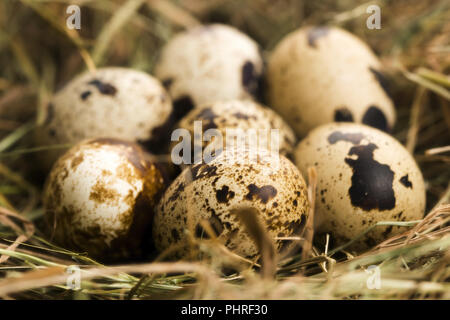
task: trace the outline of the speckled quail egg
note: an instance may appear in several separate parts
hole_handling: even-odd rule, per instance
[[[271,134],[277,134],[279,145],[279,150],[281,154],[288,155],[292,153],[295,145],[296,138],[294,133],[290,127],[285,123],[283,119],[272,110],[260,104],[250,100],[228,100],[210,104],[206,104],[195,108],[184,117],[178,124],[178,128],[187,129],[190,133],[191,137],[194,137],[194,121],[201,121],[201,128],[203,136],[210,129],[217,129],[223,136],[222,146],[226,146],[227,129],[239,129],[248,138],[250,137],[250,130],[254,130],[257,136],[257,142],[270,150]],[[203,141],[203,148],[211,142]],[[272,128],[278,130],[277,132],[271,132]]]
[[[125,258],[137,257],[144,253],[151,238],[151,223],[154,213],[154,208],[157,204],[166,184],[164,173],[152,155],[146,152],[136,144],[110,138],[97,138],[79,143],[58,159],[51,171],[46,183],[43,199],[47,222],[53,239],[59,244],[69,248],[89,253],[89,255],[107,261]]]
[[[287,237],[301,231],[307,218],[309,206],[305,181],[296,166],[283,156],[250,148],[228,148],[212,161],[208,163],[197,164],[187,168],[177,177],[165,193],[159,204],[154,218],[153,233],[156,249],[165,250],[175,244],[187,243],[187,231],[191,225],[191,230],[198,237],[203,238],[207,235],[200,223],[203,219],[208,221],[220,241],[231,250],[240,255],[251,258],[258,254],[257,248],[237,216],[230,211],[243,206],[253,207],[258,210],[262,221],[266,224],[269,234],[273,237]],[[188,247],[178,250],[178,256],[186,257],[189,251]],[[288,245],[287,241],[277,240],[276,245],[279,250]]]
[[[194,27],[173,37],[163,48],[158,62],[155,67],[155,75],[163,82],[174,101],[174,110],[178,120],[196,105],[230,99],[240,99],[253,98],[259,94],[260,82],[263,69],[263,61],[257,43],[235,28],[219,24],[214,24]]]
[[[48,105],[46,121],[38,130],[37,141],[40,145],[53,145],[74,144],[84,139],[100,137],[109,137],[123,139],[135,142],[140,142],[147,146],[157,146],[169,134],[167,128],[172,110],[172,104],[169,96],[164,88],[157,79],[143,72],[125,68],[109,67],[100,69],[93,73],[83,73],[75,78],[55,94]],[[42,154],[43,167],[48,168],[63,153],[65,149],[55,149]]]
[[[320,126],[309,133],[298,145],[295,152],[295,161],[301,172],[305,173],[308,167],[315,166],[317,170],[318,181],[317,188],[316,214],[315,219],[318,232],[330,233],[337,243],[341,244],[354,238],[369,227],[381,221],[409,221],[423,218],[425,205],[425,189],[422,175],[412,156],[399,142],[389,135],[377,129],[365,125],[346,123],[333,123]],[[405,227],[391,226],[377,226],[352,247],[356,250],[363,250],[405,230]]]
[[[298,135],[302,137],[315,127],[322,124],[332,122],[352,122],[363,123],[388,132],[394,125],[396,117],[395,109],[391,100],[387,78],[383,74],[381,63],[368,46],[354,35],[344,30],[333,27],[304,27],[286,36],[275,48],[269,60],[267,70],[267,88],[269,105],[279,112],[291,126]]]

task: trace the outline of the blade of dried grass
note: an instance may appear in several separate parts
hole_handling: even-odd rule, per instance
[[[297,261],[294,260],[301,258],[299,257],[292,257],[288,259],[281,264],[282,266],[277,269],[279,273],[291,271],[297,269],[308,266],[315,265],[328,261],[328,257],[324,255],[317,255],[319,256],[312,257],[308,259]]]
[[[37,71],[23,44],[21,39],[18,37],[15,38],[10,40],[10,44],[13,51],[18,62],[18,64],[22,70],[24,74],[28,79],[34,86],[39,86],[39,76]]]
[[[445,122],[447,126],[448,130],[450,130],[450,103],[448,100],[444,100],[444,98],[441,98],[440,101],[441,108]]]
[[[133,17],[136,12],[144,2],[146,0],[128,0],[125,4],[120,7],[103,27],[98,36],[94,47],[92,51],[92,57],[95,64],[101,65],[104,59],[104,56],[108,48],[116,33]]]
[[[367,10],[368,6],[373,4],[377,5],[381,7],[383,6],[383,3],[379,1],[371,1],[358,5],[357,7],[353,8],[350,10],[337,14],[332,18],[332,21],[337,24],[341,24],[349,20],[355,19],[356,18],[362,15],[365,15]]]
[[[51,267],[52,266],[60,266],[58,267],[64,266],[57,263],[51,262],[33,255],[34,254],[27,254],[22,252],[6,250],[7,249],[0,249],[0,254],[5,255],[7,255],[21,260],[31,265],[39,265]]]
[[[185,231],[187,236],[187,244],[189,247],[189,259],[193,260],[197,258],[197,254],[198,252],[197,247],[196,234],[195,213],[197,209],[197,203],[195,203],[194,193],[193,176],[192,166],[189,170],[183,171],[185,175],[185,187],[187,202],[186,200],[187,222],[186,221],[187,227]]]
[[[276,273],[277,259],[277,255],[274,242],[260,218],[258,210],[256,208],[248,207],[236,207],[231,210],[231,213],[237,216],[244,225],[246,230],[257,246],[261,256],[261,274],[263,278],[270,279],[274,277]]]
[[[437,208],[432,212],[426,216],[423,220],[410,230],[405,242],[407,245],[416,234],[419,234],[419,232],[424,226],[429,225],[430,221],[434,220],[436,217],[445,213],[449,214],[450,210],[450,205],[442,205]]]
[[[30,236],[33,234],[35,227],[34,229],[34,224],[23,216],[16,212],[12,210],[2,207],[0,207],[0,218],[3,224],[4,224],[12,228],[15,232],[22,233],[26,234]],[[17,219],[23,223],[24,227],[23,229],[10,219],[10,217],[16,218]]]
[[[2,139],[0,142],[0,154],[12,146],[30,132],[34,129],[35,125],[34,126],[34,121],[32,121],[25,124],[18,128],[10,134]]]
[[[415,147],[416,146],[417,136],[421,126],[421,117],[422,110],[424,103],[424,99],[426,96],[426,90],[423,86],[419,86],[416,91],[416,93],[411,109],[410,119],[410,123],[407,135],[406,149],[413,155]]]
[[[27,154],[49,150],[64,149],[70,148],[74,144],[58,144],[54,145],[51,145],[36,147],[21,149],[14,149],[13,151],[9,152],[4,152],[0,153],[0,158],[4,158],[9,157],[25,154]]]
[[[165,0],[146,0],[149,7],[168,19],[171,23],[187,28],[188,28],[202,24],[196,18],[187,11],[169,1]]]
[[[428,254],[437,250],[438,251],[444,252],[448,250],[450,246],[450,237],[448,233],[437,239],[404,245],[386,248],[383,249],[376,252],[371,251],[357,257],[351,261],[345,262],[341,266],[345,265],[346,270],[353,270],[361,266],[375,264],[403,255],[406,260],[407,256],[409,260]]]
[[[233,267],[238,268],[244,263],[248,266],[262,267],[258,263],[241,256],[231,251],[224,245],[218,239],[216,233],[212,227],[210,222],[205,219],[200,220],[200,224],[209,237],[209,239],[195,239],[199,243],[201,251],[208,251],[211,253],[219,254],[220,258],[218,262],[222,264],[228,264]]]
[[[23,214],[26,214],[34,207],[38,200],[38,192],[36,187],[27,181],[19,174],[14,172],[6,166],[0,163],[0,175],[5,177],[23,189],[28,192],[29,198],[26,207],[22,211]]]
[[[144,275],[138,282],[130,291],[127,296],[127,299],[131,299],[135,296],[139,297],[139,293],[145,289],[148,283],[154,280],[157,274],[152,275]],[[218,241],[215,233],[211,225],[208,220],[202,219],[199,223],[210,239],[208,242],[210,242],[217,247],[225,249]],[[184,243],[181,247],[176,245],[169,248],[160,254],[154,261],[155,262],[161,261],[163,259],[168,256],[173,252],[175,252],[179,249],[185,247]],[[227,255],[231,254],[231,252],[221,251]],[[232,258],[236,258],[235,256],[240,257],[236,255]]]
[[[19,235],[16,239],[11,245],[6,248],[6,250],[11,251],[15,251],[18,246],[22,243],[28,240],[29,237],[25,235]],[[4,263],[8,260],[10,256],[5,255],[1,255],[3,256],[0,256],[0,264]]]
[[[131,288],[131,289],[128,293],[126,299],[129,300],[130,300],[135,296],[139,297],[139,293],[143,290],[148,282],[152,280],[152,278],[148,275],[144,275],[138,282],[136,285]]]
[[[449,146],[439,147],[429,149],[425,151],[425,155],[433,155],[443,153],[450,152],[450,144]]]
[[[213,241],[209,240],[199,240],[199,244],[205,248],[206,246],[209,251],[214,252],[220,254],[222,262],[227,262],[234,266],[239,266],[237,265],[243,263],[247,266],[261,268],[261,265],[256,262],[241,256],[231,251],[223,244],[217,241]]]
[[[4,224],[4,225],[8,226],[15,231],[19,235],[16,239],[6,250],[10,251],[14,251],[21,243],[26,241],[33,235],[35,231],[35,227],[33,223],[27,219],[16,212],[12,210],[6,208],[0,207],[0,223]],[[6,255],[0,255],[0,264],[6,262],[10,257]],[[16,223],[11,219],[11,217],[15,218],[22,222],[24,228],[22,228]]]
[[[47,107],[49,104],[54,90],[53,86],[55,79],[55,73],[56,71],[52,62],[47,62],[43,63],[42,70],[42,75],[38,93],[38,104],[37,109],[36,122],[37,126],[43,125],[48,117],[49,108]]]
[[[439,85],[420,76],[414,73],[413,73],[403,70],[403,73],[405,77],[409,80],[418,84],[434,92],[439,95],[448,100],[450,100],[450,91]]]
[[[38,252],[35,250],[29,250],[21,248],[18,248],[14,251],[28,255],[32,255],[42,259],[62,265],[68,265],[66,266],[73,264],[73,260],[67,260],[61,259],[55,256]],[[0,248],[3,249],[7,250],[8,246],[1,243],[0,244]],[[21,243],[22,247],[30,246],[30,245],[26,243]],[[1,239],[6,242],[10,242],[12,241],[5,239]]]
[[[0,281],[0,297],[25,290],[42,286],[43,283],[61,283],[67,280],[67,275],[65,272],[65,268],[58,266],[54,266],[48,268],[35,270],[26,272],[19,278],[8,278]]]
[[[160,263],[138,264],[123,265],[111,267],[107,267],[80,269],[81,275],[81,280],[84,281],[99,277],[102,278],[113,275],[128,273],[150,274],[151,273],[179,273],[192,272],[196,274],[197,278],[201,281],[209,282],[212,281],[220,283],[218,277],[212,273],[210,269],[198,263],[177,262],[173,263]],[[67,279],[66,267],[53,264],[48,272],[49,268],[42,270],[36,270],[25,273],[25,282],[22,278],[8,279],[0,280],[0,296],[1,296],[40,287],[45,287],[65,283]],[[27,273],[32,273],[28,278]],[[0,249],[0,253],[5,251]],[[138,281],[134,277],[133,281]]]
[[[376,246],[376,247],[371,250],[375,251],[381,248],[393,245],[398,246],[402,246],[407,244],[411,242],[413,238],[419,239],[424,237],[419,236],[426,230],[425,235],[439,227],[444,226],[446,222],[450,217],[450,205],[439,205],[433,209],[424,219],[413,228],[393,237],[390,238]]]
[[[206,219],[202,219],[199,223],[210,239],[215,242],[216,240],[217,242],[217,236],[211,225],[211,223]]]
[[[84,40],[80,38],[76,30],[71,30],[62,25],[57,22],[60,21],[60,17],[55,15],[43,5],[31,0],[19,0],[24,4],[32,9],[40,16],[45,20],[54,28],[68,38],[76,47],[79,53],[87,67],[92,73],[96,68],[92,58],[85,48],[84,45]]]
[[[313,167],[308,168],[308,180],[309,184],[308,189],[308,198],[310,206],[309,208],[308,217],[304,229],[302,236],[305,240],[302,247],[302,259],[308,258],[311,254],[312,246],[312,242],[314,234],[314,225],[315,203],[316,196],[317,176],[317,172],[314,166]]]
[[[416,220],[412,221],[401,222],[393,221],[384,221],[378,222],[375,224],[369,227],[364,231],[357,236],[346,243],[334,249],[329,252],[329,256],[331,256],[338,252],[343,250],[348,247],[354,243],[366,234],[375,228],[379,226],[395,226],[410,227],[415,225],[421,222],[423,220]]]
[[[422,77],[426,79],[434,82],[440,85],[450,89],[450,77],[438,72],[422,67],[421,67],[416,70],[417,74]]]
[[[13,209],[13,206],[9,200],[1,193],[0,194],[0,206],[3,207],[7,208],[8,209]]]

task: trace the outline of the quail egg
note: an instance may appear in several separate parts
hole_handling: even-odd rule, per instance
[[[195,108],[184,117],[178,124],[178,128],[187,129],[193,138],[195,134],[195,121],[201,121],[201,131],[203,135],[210,129],[215,129],[219,131],[223,137],[222,146],[226,146],[227,129],[233,129],[242,130],[242,134],[247,138],[251,138],[250,130],[254,130],[256,137],[255,143],[260,143],[262,147],[271,148],[271,134],[276,134],[279,145],[279,152],[284,155],[290,155],[295,145],[296,138],[291,128],[285,123],[283,119],[272,110],[250,100],[229,100],[210,104],[206,104],[199,107]],[[203,149],[210,142],[203,140]],[[274,132],[270,131],[275,128]]]
[[[220,241],[229,249],[242,256],[250,258],[255,257],[259,252],[237,216],[230,211],[241,206],[253,207],[259,211],[261,219],[265,222],[269,233],[272,237],[288,237],[301,231],[307,218],[309,206],[305,181],[296,166],[283,156],[245,147],[227,149],[212,161],[208,163],[197,164],[187,168],[173,181],[158,205],[153,224],[153,235],[156,248],[160,250],[166,249],[175,244],[187,243],[187,231],[191,225],[197,238],[207,236],[200,224],[202,220],[208,221]],[[178,251],[178,256],[186,257],[190,249],[186,247]],[[276,245],[279,250],[288,245],[287,241],[277,240]]]
[[[177,35],[163,47],[160,58],[155,67],[155,74],[166,87],[174,101],[174,111],[178,120],[195,106],[207,103],[231,99],[240,99],[253,98],[259,94],[260,82],[263,70],[263,61],[257,43],[235,28],[220,24],[198,26]]]
[[[353,122],[362,123],[389,132],[395,124],[396,114],[391,98],[387,79],[384,75],[380,61],[366,44],[352,34],[342,29],[334,27],[304,27],[286,36],[275,48],[268,62],[267,75],[268,103],[286,119],[298,136],[302,137],[315,127],[328,122]]]
[[[144,253],[147,244],[151,243],[151,223],[157,203],[166,183],[164,174],[151,154],[147,153],[136,144],[110,138],[97,138],[79,143],[64,154],[54,165],[46,183],[43,199],[49,230],[55,242],[68,248],[88,252],[90,256],[108,261],[139,256]]]
[[[409,221],[423,218],[425,206],[425,188],[422,174],[410,153],[395,139],[382,131],[365,125],[346,123],[331,123],[320,126],[312,131],[300,142],[295,151],[295,161],[301,172],[305,173],[308,167],[316,166],[318,179],[315,222],[318,232],[330,233],[337,243],[342,244],[354,238],[371,226],[381,221]],[[356,250],[364,250],[406,229],[404,227],[392,226],[377,226],[363,237],[352,247]]]
[[[112,137],[142,143],[147,146],[159,146],[169,135],[167,128],[172,110],[172,104],[169,96],[158,80],[143,72],[125,68],[110,67],[99,69],[94,73],[88,72],[78,76],[55,94],[48,105],[45,123],[39,128],[37,136],[38,144],[43,146],[74,144],[82,140],[99,137]],[[65,149],[53,149],[53,150],[40,153],[44,167],[49,168],[54,161],[63,153]]]

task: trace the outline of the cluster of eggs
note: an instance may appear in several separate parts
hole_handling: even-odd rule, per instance
[[[305,177],[309,167],[316,166],[318,176],[315,227],[318,232],[330,233],[337,243],[348,241],[378,221],[403,221],[420,219],[424,213],[425,191],[422,175],[412,157],[403,146],[388,134],[395,124],[395,111],[379,60],[364,43],[351,34],[338,28],[306,27],[289,34],[275,47],[265,71],[260,49],[253,40],[232,27],[216,24],[192,28],[177,35],[163,47],[154,76],[125,68],[104,68],[76,77],[54,96],[47,109],[47,119],[35,135],[40,145],[76,144],[66,152],[56,149],[40,154],[43,169],[52,167],[47,180],[43,198],[49,230],[58,243],[105,260],[140,256],[153,246],[160,251],[179,245],[178,256],[188,255],[187,236],[207,237],[204,222],[209,224],[216,237],[231,250],[245,257],[255,257],[259,251],[232,210],[244,206],[256,208],[280,251],[287,239],[301,231],[310,211]],[[280,154],[267,154],[249,145],[227,149],[207,163],[197,163],[185,166],[175,178],[161,156],[174,148],[169,139],[173,128],[182,128],[194,135],[194,121],[202,120],[203,130],[213,128],[223,133],[228,129],[278,130],[279,134]],[[356,242],[355,249],[363,249],[401,231],[401,227],[379,226]],[[239,161],[228,161],[230,153]],[[262,90],[263,77],[267,88]]]

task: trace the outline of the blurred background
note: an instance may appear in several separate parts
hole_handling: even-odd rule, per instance
[[[161,48],[175,33],[201,23],[223,23],[235,26],[258,42],[266,58],[280,39],[288,33],[304,25],[331,25],[345,28],[365,40],[382,60],[390,82],[398,118],[393,134],[401,141],[414,156],[422,171],[427,185],[427,212],[439,202],[449,202],[450,160],[449,146],[450,140],[450,2],[446,0],[382,0],[378,1],[332,0],[307,1],[303,0],[0,0],[0,207],[18,213],[33,223],[25,224],[24,229],[38,227],[36,233],[39,237],[39,225],[43,214],[40,198],[44,177],[36,168],[33,155],[41,150],[32,144],[34,130],[45,118],[44,110],[53,93],[82,71],[103,66],[126,66],[151,73]],[[371,14],[365,11],[373,3],[381,7],[381,29],[368,29],[365,22]],[[66,23],[71,14],[66,12],[69,5],[78,5],[81,10],[81,30],[70,30]],[[246,296],[234,291],[238,298],[256,298],[262,290],[256,285]],[[49,298],[43,291],[23,296],[37,298]],[[18,260],[10,259],[9,265],[15,267]],[[59,258],[49,254],[47,258],[54,262]],[[167,278],[165,285],[170,286],[174,280]],[[5,229],[0,224],[0,241]],[[38,258],[42,253],[38,250],[33,253]],[[180,282],[193,280],[183,276]],[[4,248],[8,242],[0,243],[0,248]],[[132,279],[130,287],[140,279]],[[10,240],[16,238],[9,232]],[[398,274],[397,269],[392,269],[393,274]],[[335,294],[346,296],[348,292]]]

